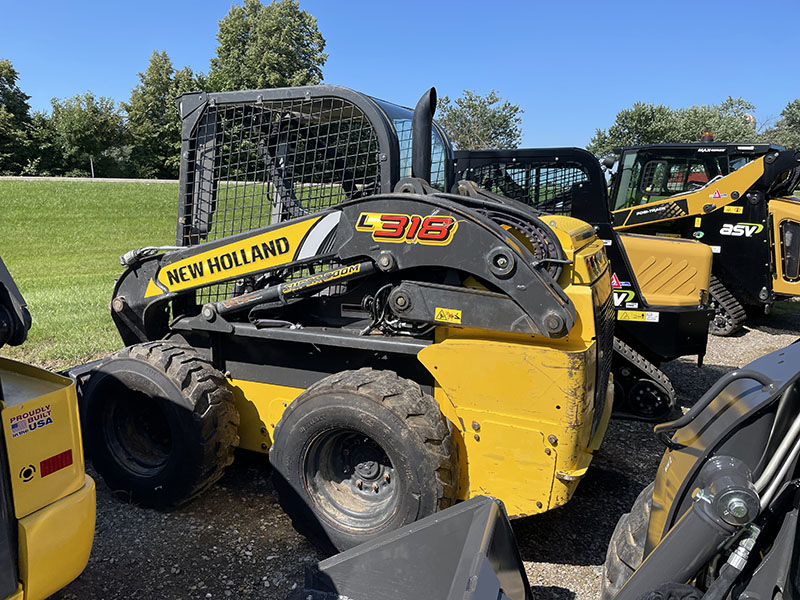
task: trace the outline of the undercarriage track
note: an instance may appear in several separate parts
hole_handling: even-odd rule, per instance
[[[719,280],[716,276],[712,275],[710,282],[710,294],[713,306],[715,310],[715,314],[709,326],[709,331],[712,335],[721,336],[728,336],[738,331],[744,323],[747,317],[745,309],[741,304]]]
[[[614,375],[614,417],[658,422],[668,419],[676,409],[675,391],[668,377],[655,365],[623,341],[614,337],[614,356],[612,364],[612,371]]]

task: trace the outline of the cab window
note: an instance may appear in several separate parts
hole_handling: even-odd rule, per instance
[[[726,156],[699,156],[694,149],[683,152],[660,153],[650,151],[626,152],[618,174],[619,184],[616,195],[612,200],[612,211],[641,205],[680,194],[689,193],[704,186],[715,177],[727,174],[730,170]]]

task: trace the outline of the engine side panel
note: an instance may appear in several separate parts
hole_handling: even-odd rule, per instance
[[[696,306],[704,304],[709,288],[712,260],[712,253],[709,247],[698,242],[687,240],[628,234],[620,234],[619,238],[627,254],[638,284],[646,302],[653,306]]]

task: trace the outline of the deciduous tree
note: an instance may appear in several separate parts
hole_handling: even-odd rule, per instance
[[[523,111],[520,106],[502,98],[493,90],[484,96],[465,89],[461,96],[452,101],[446,95],[439,100],[439,115],[437,119],[447,132],[456,148],[464,150],[479,150],[518,147],[521,141],[521,115]]]
[[[175,99],[183,93],[198,89],[199,83],[189,66],[176,72],[167,52],[153,52],[147,70],[139,75],[139,84],[132,90],[130,100],[122,106],[127,114],[127,130],[130,143],[130,157],[135,176],[145,178],[174,178],[178,175],[181,123]]]
[[[61,169],[67,175],[87,175],[90,171],[90,161],[94,164],[95,175],[108,177],[122,174],[119,165],[119,150],[125,143],[122,113],[113,100],[105,97],[97,98],[90,92],[62,100],[52,99],[51,121],[55,137],[55,141],[63,161]]]
[[[608,129],[598,129],[587,147],[590,151],[599,156],[611,153],[614,147],[633,145],[672,142],[697,142],[705,131],[713,132],[717,140],[729,142],[752,142],[758,139],[754,120],[749,116],[756,106],[741,98],[729,97],[718,105],[696,105],[686,108],[673,109],[667,105],[637,102],[630,108],[624,109],[617,114],[615,121]]]
[[[788,103],[781,113],[781,116],[773,127],[764,132],[763,138],[767,141],[783,145],[789,148],[796,149],[800,149],[800,97]]]
[[[322,69],[328,57],[324,52],[325,40],[318,29],[316,18],[301,9],[297,0],[276,0],[265,6],[260,0],[244,0],[244,5],[234,5],[229,12],[219,23],[217,55],[212,58],[208,81],[209,88],[216,91],[269,88],[318,84],[322,79]]]
[[[28,153],[27,127],[30,120],[30,107],[28,103],[29,97],[18,86],[19,73],[14,69],[12,63],[6,59],[0,59],[0,174],[18,174],[27,162]]]

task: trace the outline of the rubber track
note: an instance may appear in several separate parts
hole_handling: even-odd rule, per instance
[[[622,356],[626,362],[645,376],[635,378],[638,380],[648,379],[654,381],[662,386],[666,390],[669,395],[670,404],[674,407],[676,399],[676,393],[667,375],[652,363],[626,343],[614,336],[614,352]],[[622,412],[618,412],[616,416],[623,416],[627,418],[642,419],[638,415],[634,415]]]
[[[438,505],[440,510],[447,508],[455,502],[457,482],[456,476],[458,460],[450,422],[442,416],[438,403],[430,396],[424,393],[416,382],[400,377],[393,371],[371,369],[367,367],[358,370],[341,372],[325,378],[315,383],[307,389],[305,394],[316,392],[350,390],[365,394],[381,403],[404,419],[423,441],[428,454],[436,463],[437,492],[439,500]]]
[[[225,378],[211,363],[202,358],[192,347],[163,341],[157,341],[130,346],[115,354],[112,359],[126,355],[150,364],[167,375],[177,385],[193,407],[192,418],[200,423],[203,437],[204,470],[193,489],[184,497],[175,502],[173,506],[181,505],[195,498],[221,478],[225,469],[234,461],[234,450],[239,444],[238,428],[240,419],[234,403],[233,396],[227,386]]]
[[[731,330],[723,333],[713,328],[713,321],[710,330],[711,334],[723,337],[731,335],[741,329],[745,321],[747,316],[745,308],[740,303],[719,280],[716,276],[712,275],[710,281],[709,292],[711,297],[730,317],[733,321],[733,326]]]

